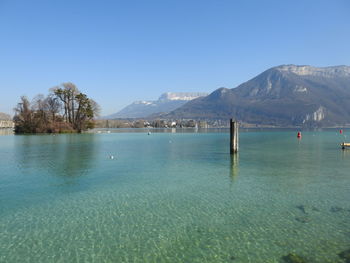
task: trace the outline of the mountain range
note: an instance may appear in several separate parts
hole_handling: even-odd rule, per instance
[[[260,125],[285,126],[334,126],[350,124],[350,66],[319,67],[290,65],[281,65],[267,70],[250,80],[233,89],[219,88],[207,96],[195,99],[161,117],[171,119],[226,119],[233,118],[244,123]]]
[[[104,117],[106,119],[129,118],[145,118],[151,115],[156,114],[165,114],[170,112],[180,107],[189,101],[195,99],[199,97],[208,95],[208,93],[192,93],[180,92],[176,93],[172,92],[168,92],[161,95],[158,100],[154,101],[137,101],[127,106],[118,112],[114,114]]]

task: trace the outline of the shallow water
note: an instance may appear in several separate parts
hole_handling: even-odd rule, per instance
[[[240,153],[232,158],[228,150],[229,137],[228,133],[211,132],[207,133],[111,133],[72,135],[0,136],[0,262],[283,262],[282,257],[293,251],[310,262],[344,262],[337,254],[350,247],[350,151],[341,151],[339,143],[346,139],[335,131],[319,132],[304,132],[302,140],[297,140],[295,131],[250,131],[240,133]]]

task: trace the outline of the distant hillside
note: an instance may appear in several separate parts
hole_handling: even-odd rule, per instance
[[[232,89],[221,88],[216,90],[208,96],[196,99],[166,115],[167,118],[219,119],[225,119],[234,118],[246,123],[282,126],[328,126],[350,124],[350,67],[346,66],[340,66],[319,68],[308,66],[283,65],[269,69],[252,79],[240,85],[236,88]]]
[[[0,120],[11,120],[11,116],[7,114],[3,113],[0,112]]]
[[[105,119],[128,118],[144,118],[151,115],[161,113],[168,113],[178,108],[183,105],[189,101],[199,97],[209,95],[206,93],[175,93],[169,92],[161,95],[158,100],[154,101],[137,101],[127,106],[120,111],[114,114],[104,117]]]

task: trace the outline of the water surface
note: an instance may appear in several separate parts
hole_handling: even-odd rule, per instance
[[[220,132],[190,133],[115,133],[68,135],[50,135],[0,136],[0,262],[283,262],[282,257],[292,252],[301,256],[310,262],[345,262],[337,255],[350,247],[350,151],[342,151],[338,143],[347,139],[335,131],[319,132],[304,132],[301,140],[296,140],[296,131],[249,131],[240,133],[240,153],[232,158],[229,154],[229,134]]]

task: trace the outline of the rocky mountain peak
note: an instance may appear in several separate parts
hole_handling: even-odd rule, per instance
[[[161,95],[158,100],[160,101],[173,100],[178,100],[189,101],[199,97],[205,96],[209,95],[207,93],[203,93],[197,92],[198,93],[184,92],[166,92]]]
[[[350,75],[350,67],[348,66],[344,66],[322,67],[314,67],[306,65],[282,65],[275,68],[273,68],[281,72],[286,72],[293,73],[300,76],[308,76],[306,75],[321,77],[349,77]]]

